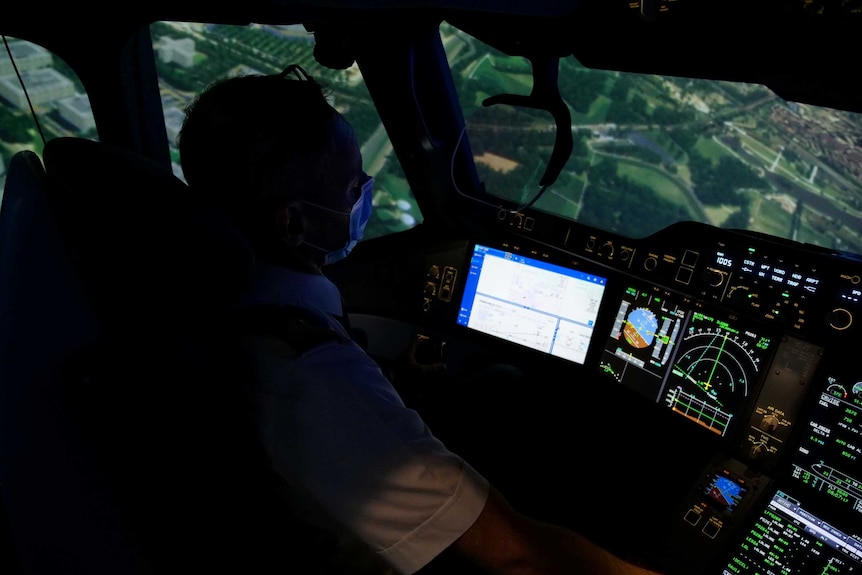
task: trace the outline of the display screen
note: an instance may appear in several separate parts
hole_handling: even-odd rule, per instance
[[[858,523],[840,526],[825,520],[818,512],[781,491],[777,491],[757,519],[749,533],[725,565],[721,575],[794,574],[810,574],[814,575],[856,573],[862,571],[862,546]]]
[[[536,350],[580,364],[584,363],[592,338],[607,279],[601,276],[571,269],[544,261],[477,244],[474,248],[457,321],[459,325]]]
[[[754,389],[765,360],[773,345],[773,338],[763,334],[758,329],[739,321],[707,313],[685,297],[655,287],[643,288],[631,286],[624,291],[602,357],[600,369],[618,382],[657,402],[661,401],[673,412],[723,437],[744,408]]]
[[[706,488],[705,494],[716,506],[728,512],[733,512],[747,491],[739,482],[728,476],[722,473],[715,473]]]
[[[826,374],[822,382],[817,401],[805,426],[792,463],[792,476],[794,480],[823,495],[828,502],[853,514],[858,522],[862,522],[862,382],[857,377],[855,368],[849,367],[847,375],[835,372]]]

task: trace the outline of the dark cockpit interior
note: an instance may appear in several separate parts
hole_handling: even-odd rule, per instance
[[[222,74],[271,73],[297,61],[334,88],[335,104],[358,129],[366,171],[375,177],[375,215],[354,252],[325,271],[341,289],[354,327],[383,368],[396,367],[406,346],[420,337],[419,362],[446,365],[446,378],[431,374],[405,383],[399,391],[453,450],[462,454],[526,514],[571,527],[620,555],[670,575],[837,574],[862,572],[862,371],[856,361],[862,330],[862,86],[855,61],[862,22],[862,4],[856,0],[773,0],[711,4],[689,0],[359,2],[255,1],[204,7],[188,2],[151,2],[113,7],[84,3],[21,4],[0,20],[7,59],[0,58],[0,145],[7,189],[0,204],[0,224],[14,220],[9,182],[20,182],[21,150],[32,150],[37,165],[53,137],[97,140],[145,158],[181,179],[175,149],[176,114],[193,93]],[[56,541],[35,543],[27,475],[51,468],[22,463],[43,454],[28,452],[14,389],[26,383],[22,370],[9,368],[0,398],[0,493],[6,512],[7,565],[21,573],[63,573],[61,556],[97,554],[84,543],[64,547],[62,531],[50,531]],[[53,54],[53,71],[75,79],[69,98],[42,97],[45,65],[30,64],[23,43]],[[21,292],[6,271],[16,258],[11,231],[0,233],[0,314],[12,315]],[[89,332],[73,316],[42,324],[86,340]],[[118,175],[117,196],[105,201],[112,211],[136,210]],[[148,218],[177,208],[162,191],[142,211]],[[2,333],[2,362],[22,356],[15,333]],[[78,124],[67,108],[83,93],[92,120]],[[464,569],[439,560],[426,571]],[[142,216],[129,218],[129,229],[146,229]],[[102,203],[73,213],[84,220]],[[52,504],[38,510],[49,523]],[[85,513],[70,505],[62,513]]]

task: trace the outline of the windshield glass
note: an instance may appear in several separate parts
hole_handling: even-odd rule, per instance
[[[532,85],[532,66],[526,59],[508,56],[445,23],[440,29],[467,121],[465,132],[487,194],[523,206],[535,199],[532,208],[631,237],[643,237],[681,220],[693,220],[725,228],[744,229],[855,253],[862,253],[862,148],[862,117],[857,114],[785,101],[761,85],[587,69],[572,57],[559,63],[559,89],[571,112],[574,149],[560,176],[537,197],[540,181],[553,148],[555,123],[547,111],[498,105],[482,106],[487,97],[503,93],[529,95]]]
[[[24,40],[5,37],[5,49],[0,52],[0,200],[2,200],[6,177],[6,168],[14,155],[21,150],[30,150],[40,154],[46,141],[59,137],[79,137],[96,140],[97,133],[88,95],[76,73],[59,57],[40,45]]]

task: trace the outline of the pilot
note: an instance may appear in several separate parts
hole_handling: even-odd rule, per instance
[[[256,255],[256,268],[242,306],[283,306],[304,311],[318,328],[315,334],[330,333],[332,337],[301,337],[294,341],[260,339],[251,347],[256,367],[252,412],[259,438],[273,468],[292,496],[304,521],[335,532],[343,550],[337,557],[355,557],[356,542],[374,559],[365,563],[380,572],[411,574],[421,569],[446,550],[489,573],[650,573],[607,552],[574,532],[522,516],[474,467],[439,441],[416,411],[408,408],[378,365],[348,336],[340,291],[322,272],[324,267],[346,256],[361,238],[372,209],[372,178],[363,172],[361,154],[351,126],[328,102],[326,90],[295,64],[279,74],[239,76],[214,83],[189,104],[178,141],[183,174],[196,200],[225,214],[247,238]]]

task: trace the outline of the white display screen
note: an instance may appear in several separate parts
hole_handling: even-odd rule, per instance
[[[477,244],[474,248],[457,321],[459,325],[536,350],[580,364],[584,363],[594,330],[607,279],[598,275],[586,273],[550,263]]]

